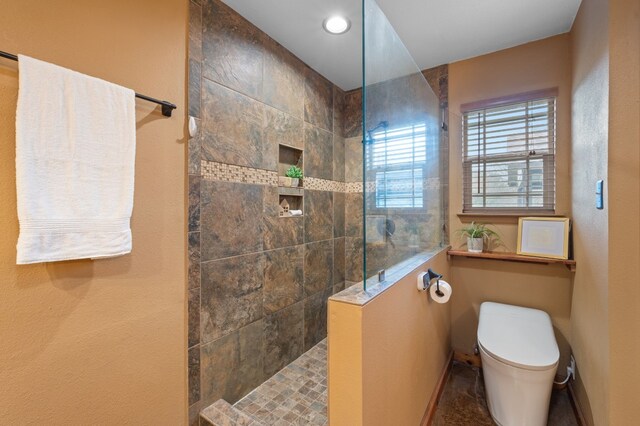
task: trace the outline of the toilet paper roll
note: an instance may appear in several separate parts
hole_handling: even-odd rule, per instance
[[[452,294],[452,289],[449,283],[441,279],[439,282],[439,286],[440,292],[444,295],[440,296],[436,292],[438,288],[435,281],[429,288],[431,298],[437,303],[443,304],[448,302]]]

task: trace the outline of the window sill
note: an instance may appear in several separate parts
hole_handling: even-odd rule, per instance
[[[458,218],[463,222],[469,222],[478,219],[484,219],[482,220],[492,219],[497,222],[506,223],[518,223],[518,219],[521,217],[565,217],[567,216],[553,212],[503,212],[466,212],[464,213],[457,213]]]

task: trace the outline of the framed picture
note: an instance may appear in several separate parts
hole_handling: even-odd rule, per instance
[[[570,218],[528,217],[520,217],[518,228],[517,254],[523,255],[561,259],[568,259],[570,222]]]

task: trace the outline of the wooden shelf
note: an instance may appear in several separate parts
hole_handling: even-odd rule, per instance
[[[448,250],[447,253],[448,257],[454,256],[463,257],[485,259],[490,259],[502,261],[545,264],[564,264],[571,272],[575,272],[576,268],[576,260],[571,260],[557,259],[538,257],[520,255],[515,253],[505,252],[491,252],[473,253],[462,250]]]

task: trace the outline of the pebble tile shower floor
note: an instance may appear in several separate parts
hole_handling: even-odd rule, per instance
[[[327,344],[325,339],[276,374],[235,404],[234,407],[264,425],[327,425]]]

